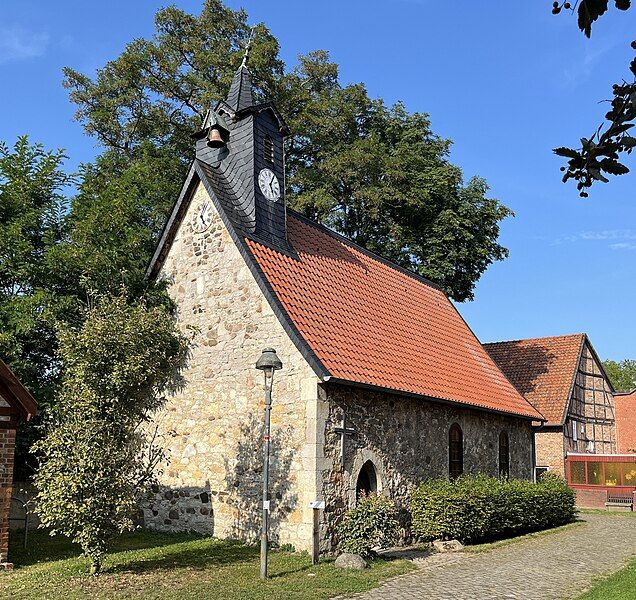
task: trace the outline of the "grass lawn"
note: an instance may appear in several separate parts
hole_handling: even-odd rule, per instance
[[[114,545],[100,577],[87,576],[89,561],[79,556],[79,549],[61,537],[52,538],[44,532],[36,531],[30,534],[28,549],[22,549],[20,534],[14,535],[9,557],[16,564],[14,572],[0,573],[0,598],[33,599],[121,598],[254,600],[319,599],[371,589],[383,579],[404,573],[414,568],[411,563],[403,560],[374,560],[369,568],[362,571],[344,571],[336,568],[331,560],[323,558],[318,566],[312,566],[308,555],[279,551],[271,552],[269,564],[270,580],[264,583],[259,580],[259,548],[232,541],[226,541],[186,534],[169,534],[141,531],[121,536]]]
[[[606,578],[595,583],[591,589],[581,596],[579,600],[633,600],[636,596],[636,559],[627,565],[628,566]]]
[[[579,508],[578,512],[583,515],[588,514],[601,514],[607,516],[630,517],[636,517],[636,512],[630,511],[623,511],[613,510],[609,511],[605,509]]]

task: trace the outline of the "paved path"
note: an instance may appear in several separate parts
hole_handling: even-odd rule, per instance
[[[353,596],[359,600],[418,600],[489,600],[493,599],[558,600],[575,596],[585,590],[595,576],[616,570],[636,554],[636,516],[618,515],[587,514],[581,516],[587,523],[563,531],[516,542],[482,553],[466,553],[435,555],[416,562],[420,568],[416,571],[388,581],[375,590]]]

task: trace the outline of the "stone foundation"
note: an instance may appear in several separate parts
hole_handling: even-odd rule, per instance
[[[143,507],[144,521],[149,528],[177,531],[190,531],[210,535],[214,534],[214,517],[212,509],[210,489],[204,488],[197,488],[193,487],[182,489],[173,489],[163,486],[153,486],[152,495],[147,507]]]

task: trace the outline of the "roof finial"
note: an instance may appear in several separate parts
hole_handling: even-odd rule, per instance
[[[245,49],[245,51],[240,68],[247,67],[247,62],[255,34],[255,30],[256,26],[250,27],[250,32]]]

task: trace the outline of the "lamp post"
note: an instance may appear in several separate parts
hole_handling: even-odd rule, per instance
[[[265,384],[265,430],[263,438],[263,452],[264,456],[263,479],[263,492],[262,519],[260,579],[267,580],[268,535],[269,490],[270,423],[272,399],[272,387],[274,371],[282,369],[282,363],[277,355],[275,350],[271,348],[265,348],[256,363],[256,369],[263,371]]]

